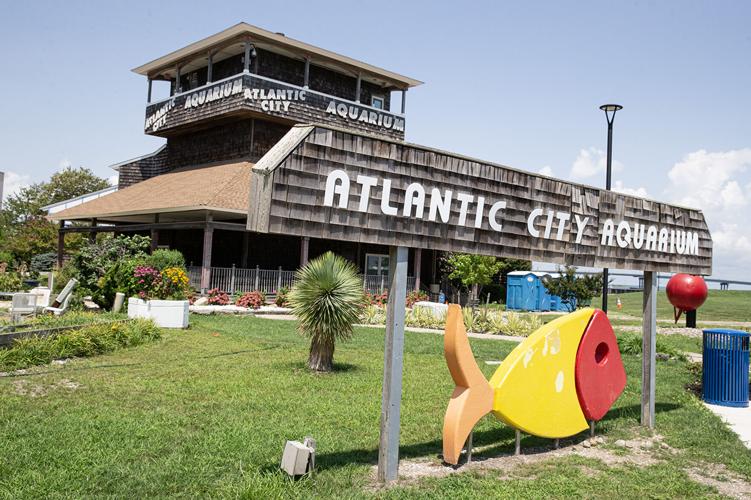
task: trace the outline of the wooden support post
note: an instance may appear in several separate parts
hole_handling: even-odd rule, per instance
[[[248,73],[250,68],[250,50],[251,44],[249,40],[245,40],[244,45],[244,67],[243,69],[245,73]]]
[[[282,266],[278,266],[277,282],[276,291],[278,295],[278,293],[282,286],[282,270],[283,272]]]
[[[358,72],[356,86],[355,101],[356,103],[360,103],[361,85],[361,76]]]
[[[387,308],[381,417],[380,424],[380,439],[377,475],[379,482],[385,483],[397,480],[399,453],[400,412],[402,385],[404,334],[406,303],[406,288],[408,265],[408,249],[404,247],[390,247],[389,274],[390,290]]]
[[[88,233],[88,238],[90,243],[95,243],[96,241],[96,231],[92,228],[96,228],[97,224],[97,220],[96,218],[92,218],[90,222],[90,227],[93,229]]]
[[[248,268],[249,239],[250,233],[245,231],[243,234],[242,246],[241,267],[244,268]]]
[[[208,54],[207,76],[207,84],[212,83],[213,79],[213,51],[209,51]]]
[[[515,455],[518,455],[517,456],[521,454],[521,432],[517,429],[515,429]]]
[[[182,91],[180,79],[181,79],[181,67],[178,65],[176,69],[175,93],[175,94],[179,94]]]
[[[158,248],[159,234],[159,230],[152,227],[150,237],[151,238],[150,249],[152,253]],[[154,219],[154,223],[157,224],[159,223],[159,214],[155,214]]]
[[[151,102],[152,96],[152,86],[153,80],[150,78],[148,78],[148,85],[147,100],[147,104]]]
[[[402,100],[401,98],[401,114],[405,114],[406,106],[406,94],[407,90],[405,89],[401,91]]]
[[[65,234],[63,231],[64,225],[64,221],[60,221],[59,226],[58,234],[58,238],[57,259],[58,269],[61,269],[63,265],[64,252],[65,240]]]
[[[210,287],[211,273],[211,263],[213,240],[213,226],[211,225],[212,217],[209,213],[206,218],[206,224],[204,230],[203,249],[201,275],[201,292],[204,293]]]
[[[306,57],[305,59],[304,76],[303,88],[308,89],[309,87],[309,80],[310,62],[310,58]]]
[[[413,262],[415,280],[414,287],[415,292],[420,290],[421,281],[420,278],[422,250],[421,248],[416,248],[414,254],[414,264]]]
[[[301,268],[308,264],[309,257],[309,245],[310,237],[301,237],[300,260],[300,266]]]
[[[641,424],[651,429],[655,427],[655,380],[656,358],[656,321],[657,279],[654,271],[644,271],[643,307],[642,374],[641,413]]]

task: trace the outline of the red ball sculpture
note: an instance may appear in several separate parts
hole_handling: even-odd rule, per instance
[[[708,294],[708,289],[703,277],[680,273],[673,276],[669,281],[666,288],[667,297],[672,305],[677,309],[684,312],[696,310],[705,302]]]

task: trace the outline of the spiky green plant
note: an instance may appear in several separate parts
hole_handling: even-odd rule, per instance
[[[300,332],[311,339],[308,364],[309,368],[313,370],[327,372],[332,370],[335,345],[336,340],[347,340],[353,335],[353,325],[357,322],[365,304],[365,295],[355,266],[343,258],[331,252],[327,252],[297,271],[296,282],[289,295],[289,301],[294,315],[298,318]]]

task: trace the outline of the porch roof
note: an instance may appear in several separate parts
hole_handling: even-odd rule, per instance
[[[99,221],[141,222],[154,219],[148,215],[160,214],[160,220],[172,219],[178,220],[184,217],[177,216],[190,214],[193,219],[198,213],[207,211],[230,218],[242,218],[246,217],[249,200],[250,177],[253,164],[249,162],[232,163],[216,164],[180,168],[135,184],[108,195],[50,215],[49,219],[57,221],[64,220],[86,220],[95,218]]]

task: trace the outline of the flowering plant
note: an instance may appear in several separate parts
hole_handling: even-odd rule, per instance
[[[189,279],[186,273],[182,268],[176,267],[168,267],[162,271],[162,291],[161,295],[165,298],[181,300],[187,297],[189,290]]]
[[[382,307],[386,305],[388,301],[388,290],[384,290],[380,293],[376,294],[371,294],[370,292],[366,292],[366,300],[367,304]]]
[[[134,290],[138,296],[140,298],[145,300],[156,296],[159,292],[162,282],[162,277],[160,272],[152,267],[140,265],[135,267],[133,274],[134,278]]]
[[[209,290],[208,291],[208,304],[213,305],[229,305],[231,301],[229,295],[224,291],[218,288],[214,288]]]
[[[242,307],[246,307],[254,309],[259,309],[265,302],[265,296],[263,292],[257,291],[252,291],[243,294],[236,300],[236,305]]]
[[[427,301],[429,298],[426,292],[419,290],[413,290],[407,294],[406,299],[406,306],[410,308],[417,302],[423,301]]]

